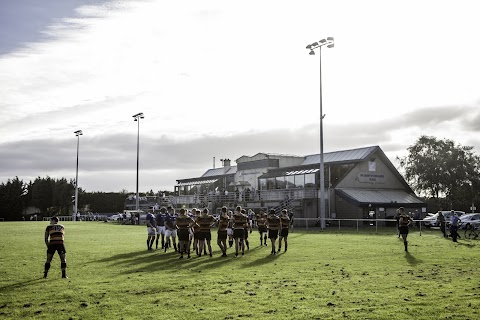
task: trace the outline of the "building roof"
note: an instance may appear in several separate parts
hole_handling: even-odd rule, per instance
[[[346,150],[331,152],[324,153],[324,162],[325,164],[341,162],[353,162],[365,160],[379,148],[378,146],[371,146],[369,147],[360,148],[356,149]],[[312,155],[305,156],[305,160],[302,165],[316,164],[320,163],[320,154],[316,154]]]
[[[232,166],[228,167],[224,167],[212,169],[207,170],[201,177],[203,178],[207,177],[218,176],[233,174],[235,174],[237,171],[237,166]]]
[[[390,205],[395,204],[399,206],[418,206],[425,205],[423,201],[419,199],[414,195],[404,190],[396,190],[380,189],[376,190],[360,189],[343,189],[337,188],[336,193],[345,200],[355,205],[359,206],[372,204],[373,205]]]

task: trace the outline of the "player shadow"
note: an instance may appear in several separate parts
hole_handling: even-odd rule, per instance
[[[23,288],[30,286],[32,286],[38,283],[46,280],[42,276],[40,277],[29,280],[16,283],[13,283],[9,285],[3,286],[0,287],[0,293],[6,292],[10,292],[11,290]]]
[[[421,263],[422,263],[422,261],[416,258],[409,252],[405,252],[405,257],[407,262],[411,265],[417,265]]]

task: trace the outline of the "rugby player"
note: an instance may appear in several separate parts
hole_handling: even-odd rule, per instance
[[[180,255],[179,259],[183,259],[183,256],[186,251],[187,255],[187,258],[190,258],[190,228],[194,221],[187,215],[185,209],[181,208],[179,216],[175,219],[175,225],[178,231],[178,237],[179,241],[178,243]]]
[[[399,233],[401,236],[403,240],[404,244],[404,248],[407,253],[408,251],[408,245],[407,238],[409,231],[409,227],[412,221],[412,218],[406,214],[404,207],[400,207],[397,211],[399,216]]]
[[[262,210],[260,210],[260,211],[256,216],[255,215],[257,228],[260,235],[260,243],[261,247],[263,245],[267,246],[267,232],[266,223],[267,217],[266,213]]]
[[[173,244],[174,249],[177,251],[177,247],[176,240],[177,234],[175,226],[175,220],[176,218],[174,210],[172,206],[168,206],[167,209],[167,214],[165,220],[165,247],[164,251],[166,252],[168,248],[169,247]]]
[[[227,245],[226,238],[227,240],[227,229],[229,222],[230,219],[227,213],[227,208],[228,207],[224,206],[221,209],[221,214],[219,219],[218,228],[217,243],[220,248],[222,252],[222,257],[226,257]]]
[[[62,278],[68,278],[66,274],[66,250],[64,245],[64,241],[65,229],[63,225],[59,225],[57,216],[50,219],[50,225],[47,226],[45,232],[45,243],[47,247],[47,258],[44,267],[44,278],[47,278],[48,272],[49,271],[51,262],[56,251],[60,258],[61,264]]]
[[[161,239],[161,249],[163,249],[165,245],[165,228],[166,208],[162,207],[159,212],[156,216],[157,233],[156,242],[156,249],[158,249],[159,239],[160,237]]]
[[[244,225],[244,242],[247,248],[248,251],[249,249],[249,247],[248,234],[252,232],[252,222],[251,218],[252,214],[251,213],[247,215],[245,209],[242,209],[241,212],[243,215],[247,217],[247,220],[245,224]]]
[[[233,235],[235,242],[235,251],[236,251],[235,255],[237,258],[238,254],[240,248],[242,252],[242,256],[244,255],[245,247],[244,241],[246,224],[248,223],[248,220],[246,215],[242,214],[242,210],[241,206],[237,206],[234,214],[233,215],[234,224],[233,225]]]
[[[208,247],[209,256],[212,257],[211,236],[211,231],[210,229],[215,222],[215,218],[209,214],[209,210],[206,208],[204,208],[202,214],[196,219],[196,223],[200,226],[199,235],[199,249],[200,257],[203,250],[205,253],[206,247]]]
[[[287,213],[287,209],[283,209],[280,218],[280,229],[279,242],[278,249],[279,253],[281,251],[282,243],[282,239],[284,240],[285,246],[284,253],[285,251],[286,253],[288,244],[287,240],[288,236],[290,223],[290,219]]]
[[[275,210],[271,209],[267,218],[268,236],[271,241],[272,246],[271,253],[271,254],[275,255],[276,254],[275,243],[278,236],[278,228],[279,230],[280,221],[279,217],[275,215]]]
[[[233,217],[233,213],[232,211],[228,211],[229,220],[228,223],[227,228],[227,232],[229,247],[233,247],[232,246],[234,242],[233,233],[233,223],[234,225]]]
[[[155,241],[156,231],[156,224],[155,215],[151,212],[150,212],[146,215],[147,233],[147,250],[151,251],[152,250],[153,242]]]

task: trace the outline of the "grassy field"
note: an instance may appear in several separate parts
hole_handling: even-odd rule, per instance
[[[173,250],[148,252],[146,248],[146,227],[97,222],[65,222],[68,271],[69,279],[61,279],[59,258],[55,255],[48,279],[42,278],[45,259],[44,230],[48,222],[0,222],[0,318],[11,319],[236,319],[250,318],[257,319],[480,319],[480,240],[461,240],[457,243],[442,238],[438,230],[423,231],[421,235],[414,229],[409,236],[409,253],[404,252],[403,244],[392,229],[353,231],[296,231],[289,236],[289,250],[276,256],[270,256],[270,247],[260,247],[256,230],[250,236],[250,251],[243,257],[235,258],[231,248],[227,258],[222,258],[216,242],[216,230],[212,231],[214,255],[181,260]]]

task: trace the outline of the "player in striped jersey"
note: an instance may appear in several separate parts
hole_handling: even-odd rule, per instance
[[[63,225],[59,225],[57,216],[50,219],[50,225],[46,227],[45,234],[45,243],[47,247],[47,257],[44,268],[44,278],[48,278],[47,277],[51,262],[55,253],[58,252],[61,262],[62,278],[68,278],[66,274],[66,266],[67,268],[66,259],[66,250],[64,245],[64,241],[65,229]]]
[[[283,209],[280,218],[280,231],[279,240],[278,251],[281,251],[282,244],[282,240],[284,240],[285,248],[284,250],[286,253],[288,244],[287,240],[289,232],[290,220],[287,213],[287,209]]]
[[[180,254],[179,259],[183,259],[183,256],[186,251],[187,257],[190,258],[190,228],[194,221],[186,214],[186,211],[183,207],[180,211],[180,215],[176,218],[175,223],[178,233],[178,247]]]
[[[221,209],[221,213],[218,224],[218,228],[217,243],[220,248],[222,252],[222,257],[226,257],[228,255],[226,254],[227,248],[227,229],[229,222],[230,219],[227,213],[227,208],[228,207],[224,206]]]
[[[280,221],[279,217],[275,215],[275,210],[271,209],[267,218],[268,236],[271,240],[272,246],[271,254],[275,255],[276,254],[275,245],[276,240],[278,237],[278,230],[280,225]]]

